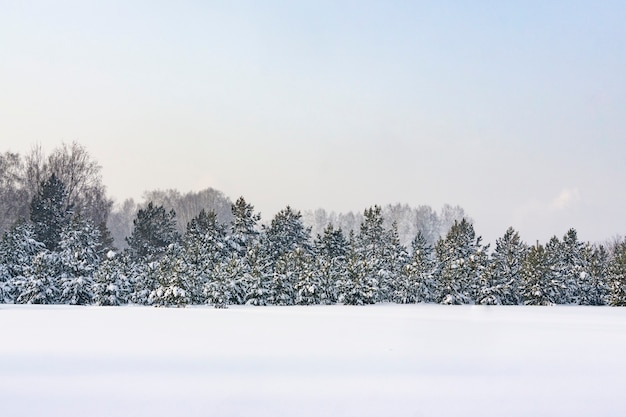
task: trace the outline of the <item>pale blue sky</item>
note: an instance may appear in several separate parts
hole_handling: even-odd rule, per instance
[[[268,218],[288,204],[298,209],[361,210],[373,204],[402,203],[440,207],[445,203],[460,204],[474,219],[477,232],[493,243],[512,224],[529,243],[565,233],[573,225],[582,239],[595,241],[626,233],[626,166],[626,3],[622,1],[417,2],[407,1],[238,2],[234,1],[0,1],[0,134],[3,150],[26,152],[36,142],[49,151],[62,142],[82,142],[103,167],[104,180],[117,202],[155,188],[176,188],[183,191],[214,187],[234,199],[242,195]]]

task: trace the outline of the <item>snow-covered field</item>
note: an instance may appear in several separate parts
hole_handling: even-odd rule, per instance
[[[626,309],[582,307],[490,307],[422,305],[400,306],[232,307],[223,311],[209,308],[164,309],[145,307],[0,306],[0,416],[442,416],[626,416]]]

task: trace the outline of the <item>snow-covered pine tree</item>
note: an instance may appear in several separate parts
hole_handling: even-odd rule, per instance
[[[54,304],[59,302],[60,293],[58,279],[61,268],[58,253],[44,250],[38,253],[32,260],[32,264],[27,270],[23,279],[16,280],[17,293],[16,302],[22,304]]]
[[[626,306],[626,240],[624,240],[615,246],[609,266],[609,304],[613,306]]]
[[[244,198],[240,197],[232,206],[233,221],[232,221],[230,233],[227,240],[229,250],[241,258],[245,257],[249,249],[257,242],[259,233],[257,229],[257,225],[261,218],[260,214],[254,212],[254,207],[246,202]]]
[[[520,285],[519,289],[523,304],[528,305],[551,305],[555,304],[560,290],[560,285],[555,277],[555,273],[550,264],[550,256],[546,250],[542,245],[538,244],[535,246],[530,247],[525,258],[524,258],[520,272]]]
[[[249,248],[245,256],[241,259],[242,265],[243,278],[241,282],[244,295],[245,304],[251,305],[262,306],[267,305],[270,301],[270,290],[272,283],[271,268],[259,242],[257,242]]]
[[[182,247],[178,244],[172,243],[158,262],[158,267],[156,273],[156,286],[150,293],[148,299],[148,303],[154,306],[163,306],[167,307],[171,306],[182,307],[192,303],[194,296],[194,292],[199,289],[199,285],[195,280],[197,277],[189,273],[189,268],[182,253]]]
[[[484,247],[481,243],[481,237],[476,237],[473,225],[465,219],[455,221],[445,238],[438,241],[435,248],[438,265],[436,272],[437,285],[440,290],[439,302],[445,304],[474,304],[478,296],[479,284],[488,264],[487,253],[488,245]]]
[[[586,259],[584,255],[584,244],[578,240],[576,229],[571,228],[564,236],[561,243],[562,280],[565,287],[565,291],[562,302],[564,304],[581,304],[581,299],[586,298],[581,287],[582,282],[587,276],[587,270]]]
[[[72,208],[66,206],[67,193],[65,184],[53,173],[47,180],[43,182],[37,194],[33,197],[30,207],[30,218],[34,226],[36,240],[42,242],[48,250],[55,251],[60,241],[62,232],[69,222],[72,214]]]
[[[336,283],[337,289],[338,301],[346,305],[358,305],[373,304],[377,302],[379,291],[379,285],[377,276],[371,272],[377,270],[369,264],[367,258],[361,255],[355,248],[355,243],[356,239],[352,231],[350,233],[350,247],[346,261],[346,271],[345,276],[338,277]]]
[[[502,238],[496,239],[496,247],[491,256],[490,266],[484,275],[477,302],[480,304],[495,305],[518,305],[521,301],[519,292],[520,278],[520,273],[523,261],[528,251],[528,247],[521,239],[518,232],[511,227],[509,227]]]
[[[137,216],[133,222],[134,226],[131,236],[126,239],[129,246],[129,250],[133,259],[136,260],[142,259],[149,262],[159,258],[171,244],[178,242],[180,238],[176,227],[176,215],[174,211],[167,212],[163,206],[156,206],[150,202],[145,209],[141,209],[137,212]]]
[[[393,301],[402,304],[410,303],[431,302],[435,301],[437,292],[436,283],[434,279],[435,265],[433,254],[433,250],[422,233],[418,232],[412,243],[412,255],[404,268],[394,294]]]
[[[3,265],[5,279],[2,284],[3,288],[3,294],[0,300],[8,303],[15,301],[17,296],[16,281],[23,281],[28,271],[30,270],[33,258],[41,251],[45,250],[44,244],[36,240],[34,230],[33,224],[25,221],[18,221],[5,233],[0,241],[0,264]]]
[[[346,279],[347,267],[347,261],[346,256],[349,250],[349,244],[345,237],[341,228],[335,229],[332,223],[329,223],[323,232],[323,235],[319,235],[314,243],[315,252],[314,267],[319,276],[320,284],[320,289],[323,293],[320,298],[320,303],[325,304],[333,304],[338,301],[337,288],[337,281]]]
[[[609,254],[602,245],[593,246],[595,245],[586,244],[583,250],[583,254],[585,269],[580,275],[579,286],[579,296],[578,300],[580,305],[606,305],[608,302],[609,288],[608,284],[609,268]]]
[[[94,298],[93,300],[96,305],[103,306],[117,306],[127,304],[130,296],[132,285],[126,273],[125,268],[126,261],[124,259],[125,254],[117,254],[110,250],[107,254],[106,259],[102,261],[97,271],[95,271],[93,278],[94,283],[93,288]]]
[[[574,283],[570,271],[565,252],[565,245],[555,235],[545,244],[545,249],[549,271],[544,282],[544,292],[548,294],[552,304],[571,304],[571,296],[574,292]]]
[[[302,222],[302,217],[300,212],[293,211],[289,205],[286,208],[278,212],[271,222],[270,227],[264,227],[264,231],[266,246],[266,250],[271,260],[276,261],[280,258],[298,249],[302,250],[307,254],[311,254],[312,250],[310,239],[310,228],[305,228]]]
[[[93,276],[100,263],[98,249],[102,243],[99,229],[95,227],[91,221],[83,219],[79,216],[75,216],[70,223],[62,231],[59,244],[60,272],[60,280],[61,302],[72,305],[84,305],[91,304],[93,300]]]
[[[406,251],[399,241],[398,235],[394,225],[391,230],[385,230],[383,226],[384,221],[380,206],[374,206],[364,211],[364,219],[361,224],[359,232],[352,245],[356,253],[362,262],[356,270],[364,268],[365,280],[369,282],[376,281],[375,301],[391,301],[395,284],[408,258]]]
[[[207,302],[204,296],[206,294],[205,285],[215,279],[214,275],[219,272],[221,265],[226,262],[227,264],[228,250],[226,243],[226,229],[224,225],[218,222],[216,213],[212,211],[208,213],[202,209],[198,216],[193,219],[189,224],[182,241],[183,252],[182,255],[187,265],[189,274],[193,276],[198,287],[194,292],[193,303],[200,304]]]

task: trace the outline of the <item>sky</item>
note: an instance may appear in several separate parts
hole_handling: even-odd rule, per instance
[[[575,227],[581,240],[600,241],[626,233],[626,163],[626,4],[622,1],[437,1],[128,1],[0,1],[0,151],[27,153],[35,144],[50,152],[62,143],[80,142],[101,165],[106,189],[117,202],[140,197],[147,190],[176,188],[182,192],[214,188],[234,199],[243,195],[267,220],[287,205],[299,210],[360,211],[375,204],[461,205],[473,220],[477,233],[492,243],[512,225],[527,242],[544,241]]]

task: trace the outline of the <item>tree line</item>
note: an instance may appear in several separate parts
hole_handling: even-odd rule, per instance
[[[328,222],[313,235],[311,226],[306,226],[302,214],[288,206],[276,214],[269,224],[261,224],[261,215],[242,197],[232,204],[214,191],[182,196],[174,192],[154,192],[149,203],[127,209],[133,218],[121,250],[106,225],[113,203],[106,198],[99,176],[99,169],[81,146],[74,144],[53,152],[47,159],[33,154],[23,164],[10,153],[0,158],[4,220],[13,219],[0,240],[0,301],[7,303],[124,305],[128,303],[161,306],[207,304],[222,307],[238,304],[271,305],[410,303],[533,305],[571,304],[582,305],[626,305],[626,240],[619,240],[609,247],[579,241],[575,228],[568,231],[562,238],[554,237],[544,244],[529,245],[510,227],[492,248],[477,237],[470,219],[456,217],[442,234],[433,226],[445,224],[430,211],[432,221],[417,229],[409,246],[404,243],[399,230],[410,231],[396,220],[413,211],[399,206],[369,207],[358,218],[358,226],[344,229],[337,215],[317,211],[318,222]],[[182,227],[174,206],[188,219]],[[220,210],[202,208],[199,201],[209,202]],[[461,210],[449,208],[449,213],[463,214]]]

